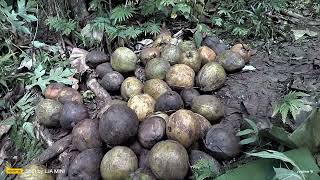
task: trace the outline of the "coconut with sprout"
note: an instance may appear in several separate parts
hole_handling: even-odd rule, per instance
[[[175,140],[179,142],[184,146],[187,148],[192,144],[199,139],[200,135],[200,126],[198,121],[193,112],[189,110],[185,110],[183,109],[177,111],[171,115],[170,116],[166,125],[166,133],[169,139]]]
[[[162,59],[156,58],[155,58],[151,60],[146,64],[145,71],[147,80],[148,79],[165,79],[166,74],[170,67],[170,65],[168,61]]]
[[[113,53],[111,57],[111,65],[113,69],[121,73],[124,73],[134,71],[136,68],[136,66],[138,59],[136,55],[133,51],[126,47],[118,47]]]
[[[103,180],[122,180],[129,179],[131,173],[135,172],[136,169],[138,169],[138,158],[130,148],[123,146],[116,146],[107,152],[104,156],[101,162],[100,168],[100,172]]]
[[[125,100],[129,100],[127,99],[131,98],[136,95],[142,94],[143,90],[143,83],[135,77],[129,77],[125,79],[121,85],[121,95]]]
[[[193,87],[194,83],[195,73],[193,69],[188,66],[184,64],[176,64],[170,68],[166,75],[166,81],[168,85],[172,88],[177,89],[189,88]]]
[[[224,84],[226,80],[226,73],[223,67],[219,64],[215,62],[209,62],[203,66],[197,75],[196,80],[197,86],[199,86],[201,91],[212,91],[220,89]]]
[[[141,121],[145,119],[146,117],[154,112],[155,102],[155,101],[150,95],[146,94],[142,94],[140,95],[136,95],[129,99],[128,103],[128,107],[129,107],[134,110],[134,111],[137,115],[139,120]]]
[[[158,143],[153,147],[149,153],[149,158],[148,156],[150,168],[155,176],[159,179],[170,180],[183,180],[186,176],[188,172],[189,166],[188,154],[186,150],[182,145],[175,141],[171,140],[165,140],[167,141],[162,141]]]
[[[35,109],[35,114],[36,118],[39,122],[41,124],[47,127],[58,127],[60,124],[59,120],[60,118],[60,112],[62,108],[63,105],[59,102],[54,100],[48,99],[42,99],[38,104]]]
[[[151,79],[147,81],[146,81],[144,85],[144,93],[148,94],[154,98],[156,101],[157,99],[157,98],[166,92],[170,90],[171,90],[167,83],[162,80],[158,79]]]

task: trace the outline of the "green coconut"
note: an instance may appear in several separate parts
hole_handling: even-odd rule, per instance
[[[146,94],[139,94],[141,95],[136,95],[129,99],[128,103],[128,107],[130,107],[137,115],[139,120],[142,121],[149,115],[153,113],[155,108],[155,101],[150,95]]]
[[[132,97],[139,94],[142,94],[143,90],[143,83],[135,77],[129,77],[125,79],[121,85],[121,96],[126,100],[127,100]]]
[[[200,90],[205,91],[212,91],[220,89],[224,84],[226,80],[226,73],[223,67],[219,64],[215,62],[209,62],[202,67],[198,74],[196,78],[196,82],[197,84],[200,88]]]
[[[148,79],[165,79],[166,74],[170,67],[170,63],[167,61],[162,59],[156,58],[155,58],[151,60],[146,64],[145,71],[147,80]]]
[[[111,57],[111,65],[113,69],[119,72],[124,73],[133,71],[136,69],[136,65],[138,60],[137,56],[133,51],[126,47],[118,47],[113,53]]]
[[[181,64],[185,64],[192,68],[195,72],[198,72],[200,70],[202,61],[197,50],[188,50],[190,51],[186,51],[181,54],[179,63]]]
[[[107,152],[103,158],[100,167],[101,177],[102,175],[103,180],[122,180],[129,179],[131,173],[136,172],[134,171],[138,169],[138,158],[130,148],[123,146],[116,146]]]
[[[178,89],[189,88],[193,87],[194,83],[195,74],[194,70],[190,67],[184,64],[176,64],[170,68],[166,75],[166,81],[169,86],[174,89]]]
[[[218,123],[220,120],[224,115],[224,110],[223,105],[219,99],[216,96],[212,95],[202,95],[198,96],[193,99],[191,108],[193,112],[197,113],[203,116],[213,124]]]
[[[186,150],[182,145],[175,141],[171,140],[165,140],[167,141],[162,141],[157,143],[151,150],[149,153],[148,161],[149,161],[150,168],[155,176],[159,179],[168,180],[183,180],[186,176],[188,172],[189,166],[188,154]]]
[[[146,81],[144,85],[144,93],[146,93],[153,97],[156,100],[163,94],[168,91],[171,90],[167,83],[162,80],[158,79],[151,79],[147,81]]]
[[[179,62],[181,51],[179,47],[179,46],[174,45],[170,44],[169,44],[165,46],[161,54],[161,58],[168,61],[171,65],[177,64]]]
[[[35,109],[35,112],[36,118],[39,122],[41,124],[48,127],[56,127],[60,125],[60,121],[59,120],[60,116],[60,112],[62,108],[63,105],[59,102],[54,100],[48,99],[42,99],[38,104]]]
[[[186,40],[188,41],[183,41],[179,43],[179,46],[182,52],[191,51],[195,50],[197,49],[195,44],[194,41]]]

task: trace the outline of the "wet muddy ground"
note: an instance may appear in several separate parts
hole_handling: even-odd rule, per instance
[[[239,121],[242,113],[247,113],[252,116],[258,117],[263,119],[270,118],[272,114],[273,107],[280,99],[283,95],[287,94],[290,90],[301,91],[309,93],[311,92],[320,91],[320,50],[319,46],[320,42],[320,38],[307,38],[298,42],[286,42],[275,44],[268,48],[269,52],[263,48],[257,49],[257,53],[253,56],[249,65],[251,65],[257,69],[253,71],[241,72],[228,75],[227,80],[223,88],[219,90],[216,94],[223,99],[226,109],[226,117],[225,119],[233,124],[234,128],[238,129],[240,125]]]

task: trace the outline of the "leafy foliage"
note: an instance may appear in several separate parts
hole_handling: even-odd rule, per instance
[[[276,116],[279,112],[281,115],[283,123],[286,123],[289,112],[292,116],[296,116],[300,108],[305,108],[303,107],[307,104],[306,103],[301,97],[305,97],[310,96],[307,94],[302,92],[298,92],[292,91],[283,97],[283,98],[275,107],[273,112],[272,117]]]
[[[133,6],[129,5],[121,5],[119,6],[118,6],[113,9],[112,10],[111,14],[110,19],[114,21],[114,24],[116,24],[120,22],[122,22],[129,19],[129,18],[133,17],[134,11],[135,13],[135,8]]]
[[[75,31],[75,30],[77,26],[77,22],[73,20],[69,19],[70,20],[60,18],[58,17],[48,17],[47,21],[47,25],[49,25],[50,29],[52,29],[62,34],[63,35],[70,35],[71,33],[71,32]]]
[[[257,126],[256,123],[249,119],[245,118],[244,120],[248,123],[251,128],[249,129],[242,130],[237,133],[236,136],[245,137],[245,139],[242,139],[239,143],[239,144],[244,145],[253,143],[259,140],[259,131]]]
[[[202,180],[214,178],[218,175],[214,173],[217,171],[214,169],[215,167],[212,161],[204,159],[202,159],[198,161],[197,162],[194,166],[191,167],[194,175],[194,178],[197,180]]]
[[[41,64],[34,70],[34,71],[31,77],[30,78],[31,84],[27,86],[27,89],[30,89],[35,86],[39,86],[43,93],[45,90],[47,85],[48,85],[53,81],[69,85],[71,85],[73,81],[68,78],[71,77],[75,74],[75,70],[67,68],[63,69],[62,67],[59,67],[55,69],[51,69],[49,73],[49,75],[45,75],[46,73],[46,71]]]

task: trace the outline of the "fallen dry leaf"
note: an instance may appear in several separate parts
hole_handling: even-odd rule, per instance
[[[70,57],[70,63],[72,67],[76,69],[76,73],[80,73],[81,74],[85,72],[90,67],[86,64],[85,60],[86,56],[88,53],[88,51],[78,48],[73,48]]]

